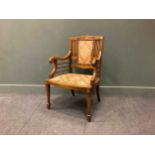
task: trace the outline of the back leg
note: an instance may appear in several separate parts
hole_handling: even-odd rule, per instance
[[[99,85],[96,85],[96,91],[98,102],[100,102],[100,92]]]
[[[73,90],[71,90],[72,95],[75,96],[75,91]]]

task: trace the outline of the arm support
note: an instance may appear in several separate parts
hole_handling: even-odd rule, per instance
[[[67,56],[61,57],[50,57],[49,60],[50,63],[53,64],[53,68],[49,76],[49,78],[53,78],[56,72],[58,67],[56,66],[58,66],[57,63],[58,60],[63,61],[69,59],[71,55],[71,51],[67,51],[69,52],[65,55]]]
[[[101,56],[102,54],[100,50],[98,56],[99,57],[94,58],[92,64],[94,65],[101,60]]]
[[[50,57],[49,60],[50,63],[54,63],[52,62],[54,61],[57,60],[55,61],[59,60],[63,60],[61,61],[68,59],[71,55],[71,51],[67,51],[69,52],[63,57]]]
[[[95,83],[97,72],[96,73],[96,68],[94,68],[93,71],[92,80],[91,78],[91,83],[90,83],[93,87],[94,82]]]
[[[97,75],[97,71],[96,67],[95,67],[91,65],[87,65],[85,66],[81,65],[75,64],[70,67],[75,68],[88,69],[92,69],[93,71],[92,80],[91,78],[91,82],[90,85],[91,83],[92,87],[95,82]]]

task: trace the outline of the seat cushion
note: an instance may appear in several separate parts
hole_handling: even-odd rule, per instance
[[[64,74],[60,75],[48,80],[49,82],[50,83],[54,85],[54,84],[58,85],[67,86],[65,87],[70,87],[85,88],[89,88],[91,87],[90,82],[92,78],[92,76],[90,75],[80,74],[70,73],[66,73],[68,74]]]

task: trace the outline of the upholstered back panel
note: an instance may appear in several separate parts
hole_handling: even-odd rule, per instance
[[[81,65],[91,65],[93,61],[94,56],[95,57],[98,57],[99,51],[102,51],[103,45],[103,37],[101,36],[78,36],[76,37],[71,37],[70,40],[70,49],[72,53],[72,60]]]
[[[78,64],[91,64],[92,60],[92,56],[93,46],[93,41],[79,41],[78,46]]]

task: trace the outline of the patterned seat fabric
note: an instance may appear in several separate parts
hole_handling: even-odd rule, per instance
[[[83,88],[89,88],[91,87],[90,82],[92,78],[92,76],[90,75],[78,74],[72,73],[68,73],[66,74],[60,75],[55,77],[51,79],[49,79],[49,82],[54,85],[54,84],[59,85],[74,87]]]
[[[93,45],[93,41],[79,41],[79,45],[78,58],[78,62],[79,64],[83,64],[83,65],[87,64],[87,65],[92,63],[92,55]]]

